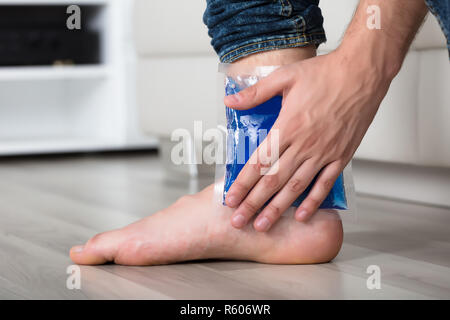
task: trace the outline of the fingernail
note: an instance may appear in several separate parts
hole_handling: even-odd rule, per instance
[[[256,228],[260,231],[265,232],[263,231],[267,231],[270,226],[270,221],[265,217],[264,217],[260,219],[256,222]]]
[[[308,213],[305,209],[301,209],[300,211],[296,213],[296,219],[301,221],[305,219],[307,217]]]
[[[83,251],[84,250],[84,246],[80,245],[79,246],[75,246],[72,248],[72,252],[77,253],[79,253]]]
[[[245,217],[242,215],[238,215],[234,217],[233,216],[232,222],[233,226],[237,228],[242,228],[245,224]]]
[[[238,199],[234,196],[229,196],[226,198],[226,202],[229,207],[236,207],[238,204]]]

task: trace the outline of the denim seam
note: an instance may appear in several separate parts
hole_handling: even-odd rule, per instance
[[[261,48],[253,49],[245,51],[239,54],[234,57],[235,59],[240,57],[243,55],[250,53],[267,50],[281,49],[282,48],[293,47],[299,45],[303,45],[310,44],[310,42],[308,41],[302,41],[293,43],[289,44],[281,45],[275,46],[277,45]]]
[[[231,51],[222,56],[222,60],[223,59],[234,52],[246,47],[260,44],[273,41],[290,40],[297,39],[301,37],[305,37],[303,38],[309,37],[315,35],[325,35],[325,33],[321,32],[319,33],[313,33],[307,34],[309,35],[304,34],[301,36],[298,35],[294,37],[282,38],[277,38],[265,40],[263,40],[252,43],[247,44],[234,49]]]
[[[228,55],[233,52],[230,52],[225,55],[221,59],[223,63],[228,63],[233,61],[237,59],[250,53],[262,52],[263,51],[279,49],[288,48],[299,46],[304,46],[312,43],[316,43],[316,41],[321,39],[315,39],[311,38],[311,40],[304,40],[308,37],[293,37],[284,39],[281,38],[277,39],[273,39],[265,41],[258,42],[248,45],[255,45],[266,42],[271,41],[284,40],[291,39],[298,39],[300,40],[293,43],[285,44],[273,45],[266,47],[249,49],[237,54],[229,59],[225,61],[224,57]],[[234,51],[244,48],[240,47],[232,51]]]

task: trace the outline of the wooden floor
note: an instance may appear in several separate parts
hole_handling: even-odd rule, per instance
[[[409,299],[450,298],[450,210],[359,196],[358,201],[358,215],[356,220],[345,219],[345,240],[341,253],[332,263],[320,265],[292,266],[268,265],[246,262],[210,261],[151,267],[126,267],[111,265],[96,267],[81,267],[81,290],[66,289],[67,267],[72,264],[68,256],[68,250],[74,244],[82,243],[95,233],[122,226],[164,207],[186,192],[193,192],[198,186],[179,175],[165,174],[158,157],[142,155],[84,156],[61,158],[0,160],[0,299],[108,299],[112,298],[139,299],[394,299]],[[367,276],[366,270],[372,264],[381,268],[381,289],[369,290],[366,285]]]

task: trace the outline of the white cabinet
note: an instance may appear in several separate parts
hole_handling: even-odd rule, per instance
[[[118,0],[80,0],[74,2],[82,7],[81,15],[82,19],[90,19],[88,25],[99,31],[101,42],[101,59],[100,64],[65,66],[0,67],[0,155],[9,155],[39,153],[149,147],[156,147],[156,140],[144,134],[142,129],[137,126],[138,122],[135,94],[135,54],[132,41],[132,2]],[[73,1],[59,0],[0,0],[0,7],[10,5],[69,6]]]

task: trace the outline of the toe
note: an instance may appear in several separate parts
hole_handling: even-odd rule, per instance
[[[72,247],[70,251],[70,256],[73,262],[77,264],[86,265],[94,265],[103,264],[109,262],[114,261],[117,245],[120,238],[120,231],[111,231],[107,232],[98,234],[92,238],[84,245],[80,245]]]

